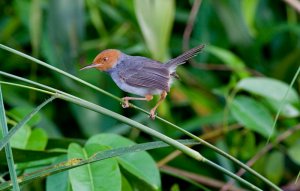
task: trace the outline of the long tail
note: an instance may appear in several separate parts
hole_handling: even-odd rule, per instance
[[[174,68],[174,69],[179,65],[184,64],[186,61],[195,56],[206,46],[204,45],[200,45],[196,47],[185,52],[179,56],[173,59],[172,59],[166,63],[166,66],[169,68]]]

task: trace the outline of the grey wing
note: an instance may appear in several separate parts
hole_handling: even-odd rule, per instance
[[[119,75],[122,80],[129,85],[136,87],[143,87],[152,89],[156,89],[169,91],[169,81],[170,77],[169,70],[162,65],[161,63],[148,59],[139,57],[138,61],[134,60],[129,64],[124,68],[127,68],[119,72]]]

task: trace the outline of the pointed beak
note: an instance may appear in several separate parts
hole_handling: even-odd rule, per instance
[[[102,64],[92,64],[87,66],[86,66],[80,69],[80,71],[83,70],[87,69],[94,68],[101,65]]]

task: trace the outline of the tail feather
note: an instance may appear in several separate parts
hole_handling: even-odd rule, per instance
[[[206,46],[204,45],[200,45],[192,49],[185,52],[179,56],[173,59],[172,59],[166,63],[166,66],[169,68],[175,68],[179,65],[184,64],[186,61],[195,56]]]

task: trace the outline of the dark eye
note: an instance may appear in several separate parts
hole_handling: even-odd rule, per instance
[[[108,61],[108,57],[104,57],[103,60],[104,61]]]

